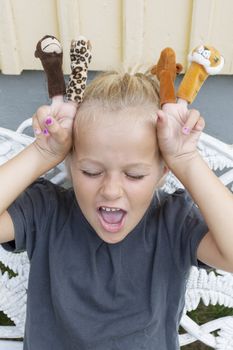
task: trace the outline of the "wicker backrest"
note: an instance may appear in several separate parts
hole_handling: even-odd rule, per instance
[[[201,299],[205,305],[215,305],[216,303],[231,308],[233,307],[233,275],[222,271],[212,271],[209,273],[203,269],[199,269],[192,267],[187,286],[185,308],[181,323],[186,333],[179,336],[181,346],[194,342],[199,340],[213,348],[227,350],[233,349],[233,315],[212,321],[200,326],[193,321],[187,314],[188,311],[195,310],[198,306]],[[0,338],[10,339],[23,338],[25,320],[28,276],[30,267],[26,252],[15,254],[6,251],[0,246],[0,262],[13,271],[15,276],[11,278],[7,271],[0,273],[0,311],[2,311],[14,322],[15,326],[0,326]],[[233,146],[228,145],[204,133],[203,132],[199,144],[199,149],[204,158],[212,169],[217,172],[222,182],[233,191]],[[24,129],[31,125],[31,119],[27,119],[16,131],[0,128],[0,164],[11,157],[33,141],[33,138],[24,134]],[[63,165],[46,175],[55,183],[62,183],[66,176]],[[167,178],[164,188],[169,194],[183,185],[170,173]],[[0,340],[0,349],[22,349],[22,342]],[[212,334],[217,330],[218,334]]]

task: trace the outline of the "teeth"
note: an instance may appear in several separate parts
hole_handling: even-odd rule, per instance
[[[122,209],[116,208],[102,207],[100,208],[105,211],[110,212],[120,211]]]

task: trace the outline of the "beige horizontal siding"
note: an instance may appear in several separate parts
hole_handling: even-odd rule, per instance
[[[22,70],[41,69],[41,64],[34,56],[35,47],[37,42],[43,35],[50,34],[56,36],[61,40],[64,50],[64,72],[69,73],[69,51],[70,41],[81,34],[90,39],[93,49],[93,58],[90,69],[95,70],[107,70],[123,66],[133,66],[137,64],[151,64],[157,61],[161,50],[165,47],[170,46],[176,51],[177,60],[186,67],[187,55],[191,49],[202,43],[211,44],[220,50],[225,59],[225,65],[222,74],[233,74],[233,0],[227,0],[78,0],[0,0],[0,69],[7,74],[19,74]]]

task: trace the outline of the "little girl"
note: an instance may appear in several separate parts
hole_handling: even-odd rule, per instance
[[[187,111],[182,104],[166,104],[163,112],[159,110],[158,84],[152,77],[142,74],[129,75],[111,72],[103,74],[90,83],[74,120],[74,112],[65,102],[59,103],[54,107],[42,106],[33,117],[33,122],[36,138],[32,144],[0,168],[0,242],[5,243],[5,247],[16,251],[27,250],[31,265],[28,289],[27,311],[24,350],[142,350],[178,350],[178,329],[184,303],[185,287],[191,265],[198,265],[198,261],[233,272],[233,196],[210,170],[197,151],[197,142],[205,122],[197,110]],[[45,180],[37,178],[67,158],[73,188],[64,189]],[[159,189],[169,168],[187,188],[168,195]],[[191,196],[198,206],[194,205]]]

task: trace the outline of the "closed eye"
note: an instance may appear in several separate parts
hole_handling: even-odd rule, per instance
[[[103,172],[91,172],[84,170],[82,170],[82,172],[85,176],[92,177],[92,178],[100,176],[102,173]]]
[[[125,174],[127,178],[134,180],[140,180],[144,178],[146,176],[144,175],[134,175],[126,173],[127,174]]]

